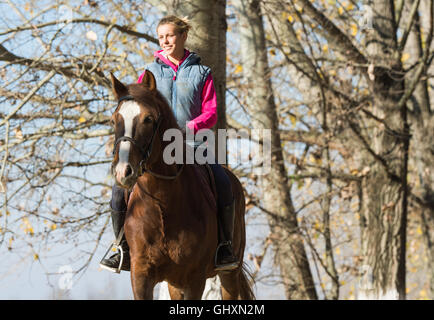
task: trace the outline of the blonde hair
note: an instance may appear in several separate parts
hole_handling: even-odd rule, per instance
[[[191,26],[187,17],[181,18],[178,17],[174,15],[170,15],[165,17],[160,20],[157,26],[157,30],[162,25],[171,24],[175,26],[177,32],[181,34],[185,33],[184,32],[188,33],[188,32],[191,28]]]

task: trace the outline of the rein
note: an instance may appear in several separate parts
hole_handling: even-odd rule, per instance
[[[156,134],[159,128],[162,121],[162,117],[160,114],[156,124],[154,124],[154,128],[151,139],[145,149],[140,146],[137,141],[130,137],[126,136],[119,137],[116,141],[114,145],[112,154],[115,155],[118,144],[123,141],[128,141],[135,147],[140,151],[143,157],[139,164],[139,168],[138,177],[142,176],[144,173],[148,173],[152,175],[157,178],[169,180],[176,179],[180,175],[184,167],[184,163],[178,171],[176,175],[170,176],[163,175],[155,173],[146,168],[146,163],[151,153]],[[134,100],[134,97],[130,95],[122,96],[118,101],[118,106],[123,101],[129,101]]]

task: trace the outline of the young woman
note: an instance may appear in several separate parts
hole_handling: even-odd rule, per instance
[[[216,95],[210,68],[200,64],[200,57],[196,54],[185,49],[185,45],[190,27],[188,22],[175,16],[168,16],[159,21],[157,28],[159,43],[162,49],[154,53],[155,61],[147,65],[144,73],[137,79],[140,84],[147,69],[151,71],[156,79],[158,89],[168,101],[180,127],[187,128],[195,133],[201,129],[213,127],[217,120],[217,106]],[[217,164],[210,164],[214,174],[218,196],[219,238],[219,244],[216,254],[216,270],[230,270],[238,267],[239,262],[233,254],[232,245],[234,218],[234,201],[230,181],[223,168]],[[112,220],[116,239],[124,223],[127,206],[124,197],[124,190],[115,184],[112,190],[112,198],[110,204],[112,211]],[[101,261],[100,266],[115,272],[118,268],[120,263],[120,253],[116,253],[109,258]],[[130,270],[129,251],[127,242],[123,238],[121,245],[124,252],[124,258],[121,269]]]

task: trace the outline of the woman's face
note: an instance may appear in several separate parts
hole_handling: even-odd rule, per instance
[[[158,37],[160,46],[163,50],[164,54],[179,59],[183,58],[184,52],[184,46],[187,36],[187,35],[184,31],[183,35],[176,31],[175,25],[171,24],[165,24],[159,26],[157,30]]]

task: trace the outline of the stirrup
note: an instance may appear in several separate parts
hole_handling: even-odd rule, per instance
[[[112,243],[104,255],[100,262],[100,267],[109,271],[114,272],[119,274],[121,272],[122,264],[123,266],[124,253],[123,249],[120,244],[117,244],[116,241]],[[120,254],[121,256],[119,265],[117,269],[115,268],[111,268],[102,264],[102,262],[108,254],[114,248],[115,248],[120,251]]]
[[[232,254],[232,255],[237,261],[231,263],[223,264],[217,264],[217,260],[219,251],[221,247],[227,246],[232,247],[232,242],[230,241],[224,241],[220,243],[219,244],[216,251],[215,256],[214,270],[217,271],[230,271],[236,269],[238,266],[239,268],[239,262],[237,258]]]
[[[124,252],[122,247],[121,246],[122,239],[124,234],[124,228],[123,225],[116,239],[115,240],[108,249],[103,257],[100,262],[100,267],[104,269],[108,270],[112,272],[120,273],[121,271],[122,266],[124,257]],[[115,248],[120,251],[121,257],[119,265],[117,269],[113,268],[110,268],[102,264],[101,263],[107,255],[113,248]]]

